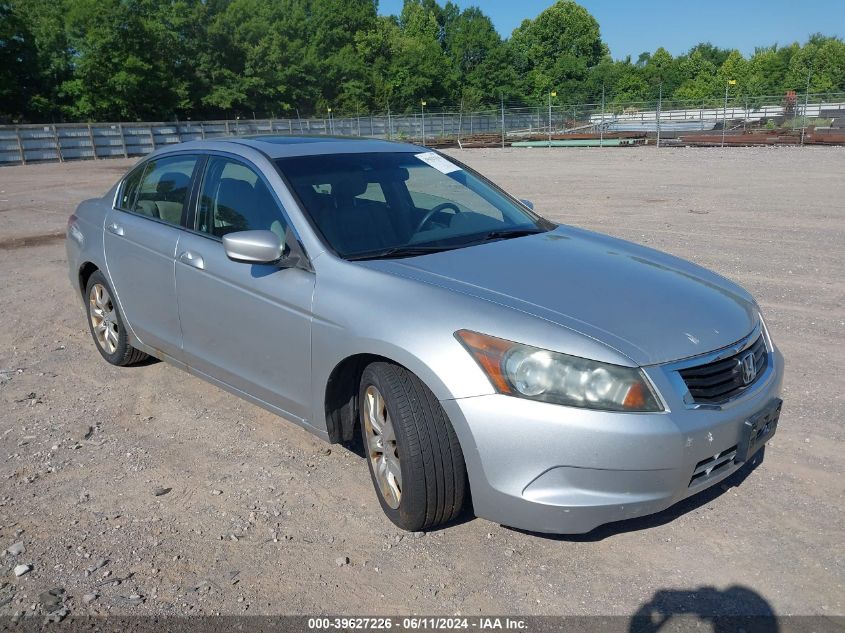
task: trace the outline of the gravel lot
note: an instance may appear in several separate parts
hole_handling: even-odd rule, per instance
[[[519,532],[471,517],[447,529],[418,536],[400,533],[381,513],[363,460],[343,447],[326,445],[293,425],[163,363],[118,370],[98,356],[67,278],[62,237],[67,217],[82,198],[103,193],[133,162],[122,160],[0,168],[0,542],[0,615],[68,611],[72,614],[279,614],[302,613],[379,614],[634,614],[646,604],[691,613],[845,614],[844,414],[845,334],[845,148],[669,149],[597,149],[469,150],[454,154],[534,204],[546,217],[619,236],[691,259],[741,283],[756,295],[788,364],[781,424],[761,466],[654,517],[606,526],[586,536],[555,538]],[[16,578],[19,564],[32,569]]]

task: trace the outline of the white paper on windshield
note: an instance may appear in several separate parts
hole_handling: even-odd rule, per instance
[[[447,174],[455,171],[459,171],[461,168],[455,165],[435,152],[423,152],[414,156],[442,173]]]

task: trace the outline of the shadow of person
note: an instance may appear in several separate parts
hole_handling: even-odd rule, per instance
[[[774,610],[765,598],[751,588],[736,585],[723,591],[712,587],[702,587],[690,590],[676,589],[660,590],[632,616],[628,629],[629,633],[650,633],[691,630],[718,633],[734,633],[741,630],[747,633],[778,633],[780,629]]]

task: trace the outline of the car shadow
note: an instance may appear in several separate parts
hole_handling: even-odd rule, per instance
[[[738,584],[722,590],[707,586],[694,589],[664,589],[657,591],[649,601],[643,604],[631,618],[628,627],[629,633],[656,633],[663,630],[669,631],[690,630],[723,633],[742,631],[749,633],[778,633],[780,628],[774,609],[764,597],[752,589]]]
[[[597,542],[616,535],[629,532],[645,530],[670,523],[681,516],[699,508],[713,501],[732,488],[740,486],[745,479],[764,461],[765,446],[740,468],[725,480],[679,502],[667,509],[657,513],[602,525],[587,533],[581,534],[550,534],[533,532],[504,526],[506,529],[552,540],[575,542]]]
[[[146,367],[162,362],[161,360],[153,356],[149,355],[142,360],[132,364],[128,368],[141,368]]]

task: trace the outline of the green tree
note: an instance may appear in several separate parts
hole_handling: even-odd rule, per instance
[[[367,89],[367,68],[356,46],[356,34],[374,30],[377,16],[375,0],[312,0],[306,27],[309,34],[309,66],[316,69],[315,86],[319,94],[318,105],[320,109],[331,107],[340,111],[351,112],[372,107],[374,103]]]
[[[746,81],[748,94],[756,96],[761,95],[780,95],[784,90],[784,81],[792,52],[792,47],[785,50],[776,45],[769,47],[757,48],[749,61],[749,66]]]
[[[226,117],[292,113],[298,105],[312,111],[320,95],[317,83],[318,71],[307,43],[308,7],[302,0],[281,0],[272,4],[260,0],[231,0],[215,17],[209,28],[209,50],[202,68],[210,89],[199,99],[206,110]]]
[[[370,69],[369,80],[374,89],[375,102],[396,111],[415,111],[419,109],[422,100],[426,100],[431,108],[450,100],[450,89],[454,74],[443,71],[449,68],[449,61],[441,44],[442,31],[437,14],[422,2],[415,0],[407,0],[399,19],[392,17],[378,17],[374,31],[359,34],[358,47],[366,65]]]
[[[525,20],[513,33],[508,43],[511,48],[517,72],[523,79],[521,83],[522,93],[528,98],[539,100],[551,89],[555,89],[568,101],[578,101],[585,96],[584,85],[589,69],[598,64],[607,53],[607,48],[601,39],[598,22],[586,9],[571,0],[558,0],[555,4],[543,11],[533,20]]]
[[[806,88],[807,77],[810,76],[810,91],[815,93],[840,91],[845,90],[845,42],[837,38],[816,34],[811,36],[808,42],[791,56],[784,80],[785,88],[803,92]]]
[[[594,16],[573,0],[559,0],[503,40],[488,17],[477,7],[462,9],[452,0],[405,0],[399,16],[378,16],[375,0],[47,0],[0,0],[0,118],[13,121],[204,118],[323,114],[329,106],[340,115],[369,110],[417,111],[423,98],[431,109],[440,106],[475,108],[496,104],[501,93],[508,102],[544,103],[550,90],[557,90],[559,103],[599,102],[603,91],[609,104],[655,101],[662,86],[666,108],[691,102],[719,102],[728,81],[737,80],[729,94],[747,99],[765,92],[777,99],[788,90],[804,91],[809,75],[811,92],[845,91],[845,43],[839,38],[813,34],[806,43],[758,48],[750,58],[705,42],[674,58],[664,47],[626,60],[612,60]]]
[[[476,107],[495,98],[500,91],[512,94],[515,75],[500,72],[508,67],[508,61],[504,59],[502,41],[489,17],[475,6],[462,11],[453,3],[447,2],[444,11],[444,45],[458,93],[453,99],[461,99],[466,107]]]
[[[176,0],[169,2],[154,0],[65,0],[65,18],[67,44],[72,53],[72,77],[61,83],[60,92],[70,100],[66,111],[73,117],[84,119],[151,119],[175,116],[180,111],[189,111],[194,102],[197,73],[194,62],[205,36],[203,25],[204,8],[199,0]]]
[[[708,54],[707,50],[702,50],[702,44],[692,49],[690,53],[679,60],[679,70],[681,77],[685,78],[682,83],[671,94],[673,99],[680,101],[691,101],[697,104],[711,100],[719,91],[719,82],[717,78],[718,69],[724,62],[725,57]],[[714,62],[723,59],[719,65]]]
[[[31,100],[37,89],[39,76],[36,50],[33,35],[8,3],[1,3],[0,8],[0,105],[0,122],[19,120],[29,109]]]
[[[22,46],[19,60],[3,64],[3,68],[11,70],[14,64],[20,66],[16,72],[18,80],[13,99],[22,100],[22,115],[43,120],[62,120],[67,99],[61,92],[61,84],[71,76],[71,55],[65,34],[65,3],[61,0],[14,0],[4,5],[6,18],[12,20],[21,37],[6,41],[13,46]]]

